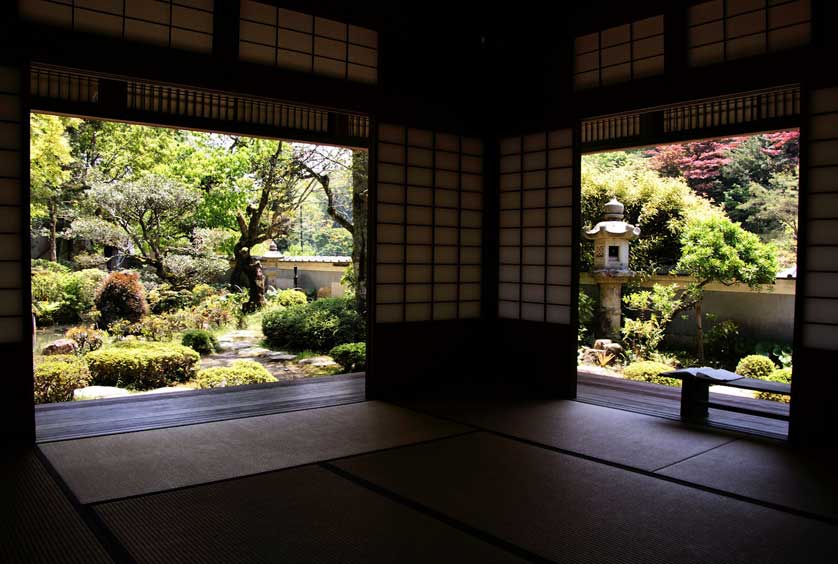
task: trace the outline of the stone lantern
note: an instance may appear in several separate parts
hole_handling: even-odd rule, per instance
[[[624,221],[624,205],[614,198],[604,205],[603,220],[585,232],[585,237],[594,241],[594,269],[592,274],[600,289],[600,319],[602,336],[611,339],[619,339],[621,323],[621,286],[636,274],[629,269],[629,242],[640,235],[640,229]]]

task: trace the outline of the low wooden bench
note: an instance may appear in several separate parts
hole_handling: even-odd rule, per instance
[[[681,415],[683,419],[696,420],[707,419],[710,408],[789,421],[789,415],[710,401],[709,386],[718,385],[754,391],[786,395],[790,395],[791,389],[790,384],[747,378],[729,371],[705,367],[683,369],[662,373],[661,376],[682,379],[681,406]]]

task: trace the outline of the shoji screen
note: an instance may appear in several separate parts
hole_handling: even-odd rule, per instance
[[[379,126],[378,161],[376,279],[376,322],[391,323],[477,318],[480,314],[480,298],[483,179],[482,174],[482,142],[478,139],[431,131],[383,124]]]
[[[372,83],[377,82],[378,35],[375,31],[361,27],[281,8],[252,0],[241,0],[239,58],[247,61],[271,65],[361,82]]]
[[[803,314],[803,343],[805,347],[823,350],[838,350],[838,88],[814,90],[810,98],[810,116],[807,151],[808,155],[808,190],[802,196],[807,198],[807,236],[805,286],[805,304]]]
[[[21,110],[21,89],[19,68],[0,66],[0,343],[10,343],[23,341],[22,328],[23,302],[22,298],[21,225],[21,176],[23,168],[23,155],[21,144],[21,127],[29,127]]]
[[[500,173],[499,296],[498,313],[500,318],[570,324],[572,259],[573,151],[571,129],[559,130],[503,139],[500,145]]]
[[[207,53],[212,50],[214,0],[19,0],[21,17],[40,23],[68,28],[78,31],[113,36],[127,40]]]

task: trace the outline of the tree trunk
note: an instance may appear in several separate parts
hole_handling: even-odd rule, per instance
[[[701,303],[700,301],[695,304],[695,312],[697,328],[697,354],[699,362],[702,364],[704,363],[704,345],[703,338],[704,340],[702,317]]]
[[[356,308],[361,315],[366,311],[367,267],[366,257],[367,251],[367,234],[368,212],[367,208],[368,192],[368,151],[353,151],[352,172],[353,242],[352,260],[354,273],[354,284]]]
[[[49,207],[49,260],[53,262],[57,262],[57,226],[58,220],[57,207],[54,202],[50,202]]]
[[[248,300],[243,307],[243,312],[250,313],[256,311],[264,306],[266,302],[265,297],[265,282],[261,264],[258,260],[253,259],[250,253],[250,247],[241,247],[237,245],[235,251],[235,263],[231,278],[231,284],[239,286],[248,290]]]

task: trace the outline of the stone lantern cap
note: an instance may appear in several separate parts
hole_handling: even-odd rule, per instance
[[[603,220],[596,224],[592,229],[585,231],[586,238],[591,239],[603,239],[601,238],[632,240],[640,236],[640,228],[623,221],[624,213],[624,205],[614,197],[604,207],[604,211]]]

